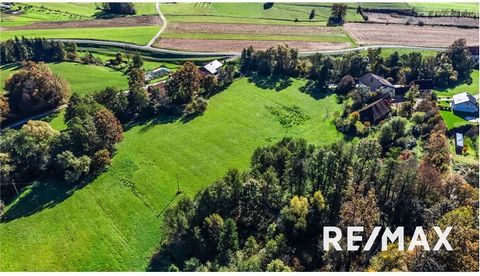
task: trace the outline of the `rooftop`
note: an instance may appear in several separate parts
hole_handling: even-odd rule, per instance
[[[460,104],[462,103],[471,101],[472,102],[476,102],[476,99],[471,95],[466,92],[462,92],[464,93],[460,93],[453,96],[453,103],[456,104]]]
[[[203,68],[208,71],[208,72],[212,74],[216,74],[218,71],[218,70],[222,65],[222,63],[220,61],[216,60],[213,61],[205,65]]]

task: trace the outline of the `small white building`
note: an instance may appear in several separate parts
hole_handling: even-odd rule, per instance
[[[217,74],[219,69],[221,68],[223,64],[219,61],[217,60],[215,60],[211,62],[205,65],[204,65],[202,69],[203,69],[205,73],[208,73],[212,75],[216,75]]]
[[[371,92],[382,92],[390,94],[391,98],[395,96],[395,86],[388,81],[382,77],[371,73],[368,73],[363,76],[359,78],[359,85],[361,85],[369,87]]]
[[[451,104],[452,109],[453,111],[470,113],[474,113],[478,114],[479,110],[478,104],[475,98],[471,95],[466,92],[462,92],[464,93],[460,93],[453,96],[453,100]]]

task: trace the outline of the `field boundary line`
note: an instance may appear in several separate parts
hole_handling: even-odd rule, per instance
[[[147,43],[146,47],[151,47],[153,44],[161,34],[162,33],[163,33],[166,28],[168,24],[166,17],[163,14],[160,9],[160,3],[158,2],[156,2],[156,9],[162,21],[162,26],[158,33],[149,41],[151,42]]]

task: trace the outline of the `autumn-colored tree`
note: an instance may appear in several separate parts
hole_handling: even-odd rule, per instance
[[[400,251],[397,244],[389,244],[386,251],[380,252],[376,255],[370,260],[370,265],[367,270],[370,272],[395,272],[408,271],[408,267],[406,261],[405,255],[405,251]]]
[[[436,202],[440,199],[441,191],[442,180],[440,172],[430,162],[423,160],[420,164],[418,168],[416,180],[416,191],[415,195],[420,199],[428,203],[428,204],[432,204]]]
[[[0,123],[2,123],[8,116],[10,112],[10,107],[8,101],[8,100],[4,95],[0,95]]]
[[[442,132],[438,131],[431,134],[429,139],[426,145],[426,152],[427,150],[426,160],[436,167],[439,172],[443,173],[449,170],[451,160],[449,146],[447,137]]]
[[[97,151],[92,158],[91,166],[92,170],[93,171],[97,173],[102,171],[103,170],[111,164],[110,152],[106,149],[102,149],[102,150]]]
[[[29,61],[23,63],[20,71],[12,75],[5,83],[5,88],[10,93],[8,97],[11,110],[15,113],[33,113],[42,110],[56,107],[66,102],[70,92],[68,83],[62,78],[52,72],[46,64],[42,63],[36,63]]]
[[[200,89],[200,79],[201,79],[199,71],[196,65],[191,62],[185,62],[183,66],[173,73],[171,74],[169,78],[166,82],[165,87],[169,95],[174,103],[180,104],[184,104],[190,102],[194,96],[198,94]]]
[[[118,119],[114,116],[112,112],[107,109],[100,109],[95,113],[94,118],[95,125],[97,133],[99,140],[99,147],[103,149],[113,150],[115,144],[123,139],[123,129],[121,124]]]
[[[309,207],[309,203],[307,198],[302,196],[298,197],[299,196],[295,196],[290,200],[290,205],[282,210],[282,216],[288,222],[293,224],[294,229],[298,231],[302,231],[306,230],[307,226],[307,216]]]

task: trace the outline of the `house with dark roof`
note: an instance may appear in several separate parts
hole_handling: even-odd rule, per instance
[[[370,104],[358,111],[358,112],[360,116],[360,121],[365,122],[369,122],[373,124],[377,123],[383,119],[389,114],[391,110],[389,101],[386,99],[380,99]]]
[[[375,92],[381,92],[390,94],[391,97],[395,96],[395,86],[388,81],[382,77],[374,74],[372,73],[368,73],[363,76],[359,78],[359,85],[362,85],[370,88],[370,91]]]

